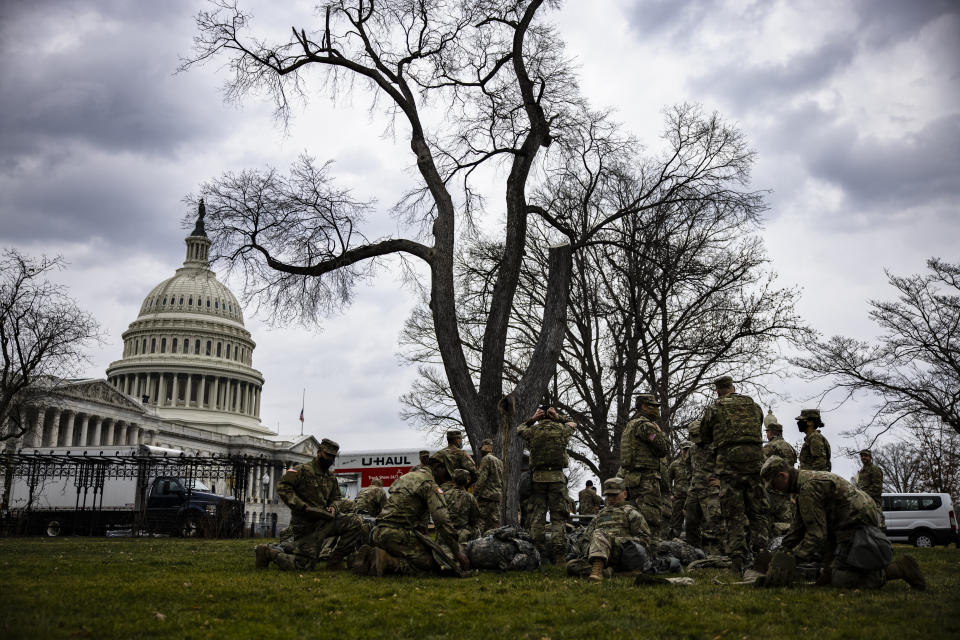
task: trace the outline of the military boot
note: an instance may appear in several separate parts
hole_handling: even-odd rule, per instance
[[[769,568],[770,562],[772,558],[772,555],[770,551],[764,549],[757,553],[753,562],[752,569],[762,574],[766,574]]]
[[[904,579],[913,589],[920,590],[925,590],[926,586],[925,578],[915,558],[909,555],[905,555],[887,566],[885,572],[887,581],[891,580]]]
[[[381,548],[376,548],[374,558],[372,575],[379,577],[383,575],[392,573],[399,574],[404,573],[405,565],[400,559],[396,558]]]
[[[261,570],[268,568],[271,561],[275,559],[279,551],[269,545],[263,544],[255,546],[255,565],[256,569]]]
[[[604,578],[604,564],[602,559],[598,558],[591,561],[591,572],[587,579],[596,582],[602,582]]]
[[[796,559],[790,554],[782,552],[776,552],[772,557],[763,584],[768,587],[783,587],[788,586],[792,583],[796,566]]]
[[[352,567],[352,571],[358,575],[374,575],[371,571],[374,561],[376,549],[374,547],[365,544],[358,549],[353,556]]]

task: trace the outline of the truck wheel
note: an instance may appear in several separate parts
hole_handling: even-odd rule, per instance
[[[58,537],[62,532],[62,528],[60,522],[53,520],[47,523],[46,532],[47,537]]]
[[[190,538],[200,537],[201,533],[200,524],[196,516],[190,515],[186,515],[182,520],[178,531],[181,537]]]
[[[920,529],[912,534],[911,538],[911,542],[914,546],[924,548],[930,548],[934,546],[934,539],[932,533],[925,529]]]

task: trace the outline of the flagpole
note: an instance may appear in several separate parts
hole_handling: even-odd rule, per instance
[[[305,405],[305,387],[303,390],[302,400],[301,417],[301,431],[300,435],[303,436],[303,432],[304,418],[303,420]]]

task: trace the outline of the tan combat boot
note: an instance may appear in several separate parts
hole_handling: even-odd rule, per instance
[[[587,579],[596,582],[602,582],[604,578],[604,563],[602,559],[598,558],[591,561],[591,572]]]
[[[269,545],[263,544],[255,546],[255,565],[256,569],[261,570],[268,568],[270,563],[277,555],[278,551]]]
[[[905,555],[888,565],[885,571],[887,581],[891,580],[904,579],[913,589],[920,590],[925,590],[926,586],[925,578],[915,558],[909,555]]]

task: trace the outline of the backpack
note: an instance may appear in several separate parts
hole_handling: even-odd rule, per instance
[[[718,448],[737,444],[762,444],[762,424],[763,414],[761,409],[749,397],[736,394],[732,394],[726,397],[718,399],[714,407],[720,419],[714,428],[714,440]]]
[[[535,470],[560,470],[567,466],[566,446],[567,442],[564,432],[564,425],[560,423],[551,421],[541,421],[531,430],[528,439],[528,445],[530,453],[530,465]]]

